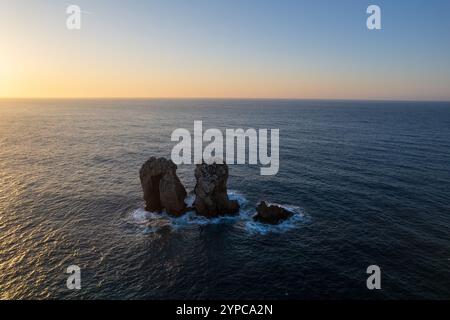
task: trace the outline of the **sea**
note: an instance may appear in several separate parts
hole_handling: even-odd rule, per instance
[[[0,103],[0,299],[355,299],[450,299],[450,102],[211,99],[61,99],[2,99]],[[202,121],[204,129],[279,129],[280,167],[276,176],[262,176],[258,165],[229,165],[228,195],[241,203],[240,215],[209,220],[191,212],[180,218],[145,211],[139,176],[139,168],[150,156],[170,158],[174,143],[170,134],[179,127],[193,131],[194,121]],[[297,213],[292,218],[275,227],[254,222],[255,205],[262,200],[279,204]],[[189,194],[187,201],[193,201],[195,165],[178,165],[177,173]],[[74,265],[80,268],[81,290],[72,290],[67,285],[67,268]],[[367,288],[368,266],[379,266],[381,289],[371,290]]]

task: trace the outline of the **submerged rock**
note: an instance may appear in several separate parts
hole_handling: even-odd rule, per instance
[[[187,194],[176,173],[177,166],[170,160],[163,158],[158,158],[152,157],[143,164],[140,170],[140,179],[144,195],[144,199],[146,203],[146,210],[153,212],[160,212],[165,209],[168,214],[179,216],[186,212],[186,205],[184,201]]]
[[[198,214],[207,217],[214,217],[226,215],[233,215],[239,213],[239,205],[237,201],[229,199],[227,192],[228,166],[225,164],[208,164],[205,163],[196,165],[195,176],[197,181],[194,191],[196,197],[194,202],[194,206]]]
[[[294,215],[294,213],[279,206],[275,205],[271,205],[267,206],[266,202],[262,201],[257,207],[257,212],[253,218],[255,222],[256,221],[269,224],[275,225],[280,223]]]

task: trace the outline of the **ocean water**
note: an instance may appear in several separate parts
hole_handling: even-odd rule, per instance
[[[0,298],[73,299],[333,299],[450,299],[450,103],[256,100],[19,100],[2,100],[0,104]],[[258,166],[242,165],[230,166],[229,194],[240,201],[242,208],[239,217],[208,220],[191,213],[180,219],[144,212],[138,170],[150,156],[169,156],[173,145],[169,136],[175,128],[193,129],[194,120],[202,120],[204,128],[280,128],[280,170],[277,176],[260,176]],[[275,227],[264,226],[251,220],[255,205],[261,199],[282,204],[299,213],[295,218]],[[81,267],[81,291],[67,290],[65,270],[70,264]],[[382,290],[370,291],[366,288],[367,266],[380,265]],[[178,174],[189,192],[195,187],[194,166],[178,167]]]

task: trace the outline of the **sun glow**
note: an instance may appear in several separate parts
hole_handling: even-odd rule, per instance
[[[16,0],[14,5],[0,3],[0,12],[8,12],[0,20],[0,97],[7,98],[147,98],[161,97],[174,98],[304,98],[339,99],[449,99],[450,76],[448,61],[448,43],[441,41],[443,27],[430,22],[430,34],[421,28],[404,29],[401,24],[375,31],[367,30],[365,8],[359,12],[348,10],[345,24],[321,15],[314,19],[306,7],[300,10],[287,9],[274,2],[270,11],[252,7],[260,14],[248,17],[245,10],[240,11],[227,1],[219,2],[228,18],[224,19],[221,11],[207,5],[208,14],[192,11],[182,2],[170,5],[162,1],[146,10],[120,4],[107,5],[99,1],[91,1],[81,10],[92,13],[83,16],[80,30],[68,30],[66,24],[66,6],[44,1],[33,3]]]

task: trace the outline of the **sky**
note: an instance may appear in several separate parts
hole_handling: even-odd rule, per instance
[[[0,98],[99,98],[104,97],[235,98],[339,99],[446,100],[450,100],[450,0],[340,0],[163,0],[153,1],[133,0],[129,1],[107,0],[0,0]],[[80,30],[68,30],[66,26],[66,8],[73,3],[83,10]],[[366,28],[367,8],[371,3],[381,7],[382,30],[370,30]]]

